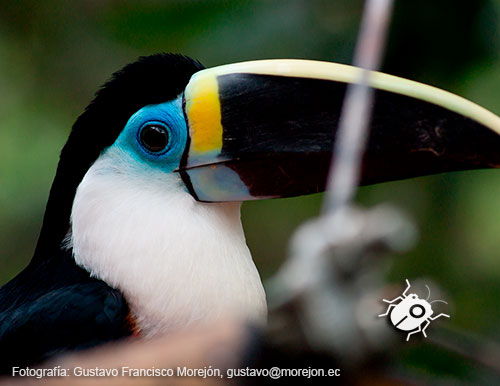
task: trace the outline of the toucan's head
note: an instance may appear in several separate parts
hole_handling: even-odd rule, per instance
[[[142,58],[118,71],[98,92],[95,98],[76,122],[62,153],[48,206],[39,247],[60,242],[68,232],[71,208],[76,190],[91,165],[106,152],[121,154],[130,170],[159,170],[174,181],[196,200],[207,202],[241,201],[251,199],[284,197],[318,192],[323,190],[346,85],[359,80],[359,70],[346,65],[300,60],[271,60],[233,64],[205,70],[199,62],[180,55],[158,54]],[[374,73],[370,82],[377,92],[370,141],[364,159],[361,183],[371,183],[455,170],[496,167],[500,164],[500,118],[486,110],[462,98],[432,87],[384,74]]]

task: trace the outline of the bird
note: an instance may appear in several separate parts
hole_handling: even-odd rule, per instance
[[[151,338],[231,314],[260,326],[266,323],[267,308],[264,287],[245,240],[240,217],[241,201],[288,197],[324,191],[342,104],[347,85],[358,81],[361,70],[351,66],[316,61],[284,59],[253,61],[206,68],[198,61],[179,54],[161,53],[138,58],[112,75],[76,121],[61,152],[34,255],[26,268],[0,289],[0,372],[9,372],[12,366],[26,366],[40,363],[58,354],[79,350],[133,336]],[[500,167],[500,118],[478,105],[443,90],[382,73],[372,73],[369,82],[376,92],[370,138],[362,161],[361,184],[368,184],[457,170]]]

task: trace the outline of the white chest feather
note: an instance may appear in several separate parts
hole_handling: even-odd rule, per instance
[[[89,170],[78,188],[72,211],[72,229],[67,243],[73,247],[75,261],[91,273],[123,293],[143,333],[148,336],[181,328],[228,314],[239,316],[257,322],[264,322],[266,317],[266,301],[261,281],[246,244],[241,224],[239,203],[207,204],[196,202],[179,184],[179,176],[152,169],[131,170],[123,155],[109,152],[99,158]]]

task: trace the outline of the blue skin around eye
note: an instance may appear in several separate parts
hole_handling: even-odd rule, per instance
[[[155,105],[149,105],[144,107],[138,111],[130,118],[125,127],[111,148],[117,147],[122,151],[130,155],[136,161],[150,166],[157,167],[166,172],[171,172],[177,168],[179,164],[187,142],[187,129],[182,108],[182,96],[175,100]],[[152,153],[143,148],[139,141],[139,135],[141,128],[149,123],[161,125],[166,128],[169,136],[169,142],[166,149],[158,154]]]
[[[170,173],[178,168],[187,143],[188,132],[182,107],[182,98],[180,97],[172,101],[159,104],[146,106],[132,115],[113,145],[106,151],[115,151],[126,156],[118,158],[118,162],[124,162],[126,166],[131,165],[131,172],[146,173],[151,167],[157,168],[163,172]],[[188,172],[195,190],[199,198],[205,201],[239,201],[251,198],[248,188],[241,180],[236,172],[227,167],[209,168],[209,164],[202,168],[195,168]],[[166,149],[158,153],[153,153],[144,148],[139,141],[141,129],[148,124],[160,125],[168,131],[169,140]]]

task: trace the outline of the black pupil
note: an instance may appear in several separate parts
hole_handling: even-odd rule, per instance
[[[168,143],[168,134],[165,128],[159,125],[146,125],[143,129],[140,135],[140,140],[143,145],[148,151],[155,152],[160,152],[165,149]]]

